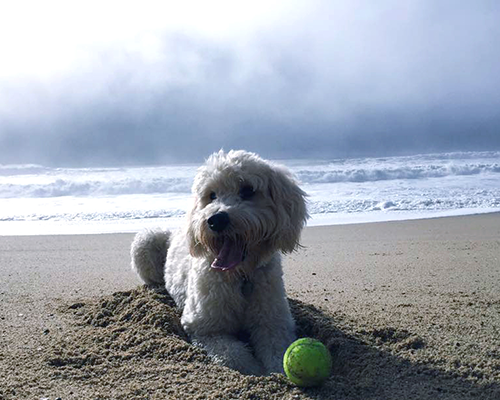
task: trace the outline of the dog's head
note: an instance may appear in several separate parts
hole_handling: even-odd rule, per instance
[[[203,257],[213,260],[212,267],[221,270],[230,270],[238,266],[249,268],[259,266],[278,250],[285,253],[295,250],[299,244],[300,234],[308,216],[305,201],[306,194],[298,187],[289,171],[285,168],[265,161],[255,154],[243,151],[231,151],[227,153],[221,151],[212,155],[204,166],[200,168],[193,184],[194,206],[189,216],[188,229],[190,252],[195,257]]]

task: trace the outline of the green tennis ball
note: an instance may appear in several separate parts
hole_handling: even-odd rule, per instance
[[[332,362],[330,353],[326,347],[319,341],[311,338],[301,338],[292,343],[288,348],[284,355],[283,364],[286,375],[292,382],[301,387],[307,387],[319,385],[325,381],[331,375]]]

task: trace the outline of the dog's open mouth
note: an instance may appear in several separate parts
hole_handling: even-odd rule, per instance
[[[240,263],[244,260],[246,251],[246,247],[243,241],[238,239],[233,239],[228,237],[224,237],[219,240],[217,247],[217,255],[211,266],[212,268],[222,270],[224,271],[233,269]]]

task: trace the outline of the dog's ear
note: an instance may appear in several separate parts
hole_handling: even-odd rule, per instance
[[[192,217],[195,212],[197,208],[198,200],[196,195],[192,209],[188,213],[188,219],[191,223],[187,224],[186,232],[186,236],[188,241],[188,245],[191,256],[196,257],[200,257],[203,255],[204,251],[202,246],[197,239],[198,236],[195,231],[199,229],[197,222]]]
[[[290,172],[285,167],[275,166],[272,170],[269,177],[269,194],[274,205],[277,219],[276,231],[273,236],[273,244],[280,250],[285,253],[293,252],[299,245],[300,235],[308,217],[306,206],[306,193],[300,189]]]

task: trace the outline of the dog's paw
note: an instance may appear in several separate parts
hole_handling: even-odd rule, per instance
[[[205,349],[207,353],[215,362],[240,372],[245,375],[253,375],[260,376],[265,374],[265,370],[260,363],[254,356],[250,347],[233,336],[227,335],[209,335],[205,336],[200,336],[192,337],[192,343]]]

